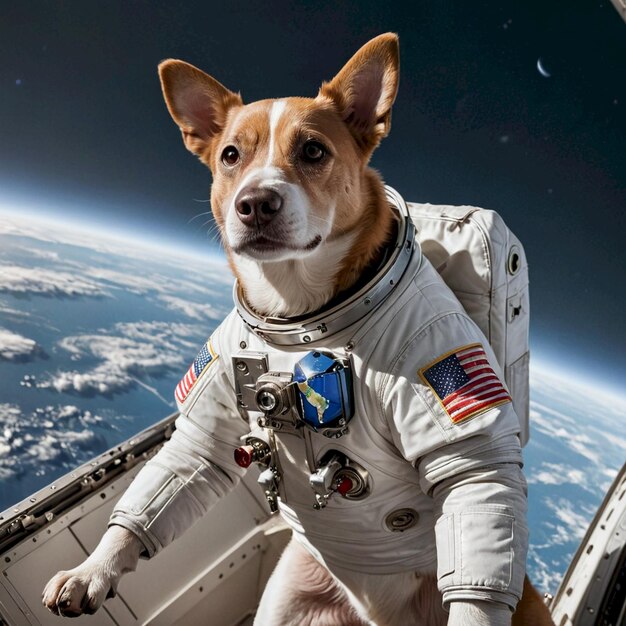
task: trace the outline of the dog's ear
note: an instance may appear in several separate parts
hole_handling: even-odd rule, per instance
[[[169,59],[162,62],[158,67],[163,93],[169,112],[181,131],[185,145],[194,154],[202,156],[213,137],[221,131],[225,123],[228,111],[233,107],[242,105],[241,95],[233,93],[213,78],[192,65],[179,60]]]
[[[391,109],[397,93],[399,77],[399,53],[398,36],[393,33],[385,33],[371,40],[360,49],[331,81],[323,84],[318,97],[331,99],[358,143],[365,149],[372,150],[389,133],[391,118]]]

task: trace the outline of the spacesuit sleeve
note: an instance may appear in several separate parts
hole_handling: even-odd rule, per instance
[[[217,501],[237,484],[244,470],[234,463],[233,449],[240,445],[239,437],[247,432],[246,424],[237,412],[232,388],[225,371],[224,358],[220,356],[218,329],[202,350],[211,350],[212,358],[192,385],[177,388],[177,398],[180,414],[175,423],[176,428],[171,438],[151,460],[143,467],[114,508],[109,524],[123,526],[138,536],[146,548],[145,556],[151,557],[182,534],[205,514]]]
[[[455,313],[440,318],[412,337],[389,365],[379,395],[380,407],[396,447],[417,469],[422,490],[433,497],[434,505],[438,586],[443,595],[444,608],[454,601],[483,600],[505,604],[514,610],[522,592],[528,543],[526,482],[521,471],[522,463],[518,420],[496,359],[484,337],[468,317]]]

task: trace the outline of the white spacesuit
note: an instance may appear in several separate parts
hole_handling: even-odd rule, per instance
[[[271,507],[276,505],[300,542],[328,567],[379,574],[436,570],[444,605],[454,600],[489,600],[515,607],[522,593],[527,546],[526,485],[523,475],[518,422],[498,364],[487,341],[420,250],[411,224],[401,216],[396,248],[371,281],[342,301],[304,320],[267,320],[256,318],[236,289],[237,305],[210,338],[176,391],[180,412],[172,438],[142,470],[116,506],[110,521],[137,533],[150,557],[179,536],[234,486],[252,459],[262,464],[261,481]],[[337,364],[333,376],[344,383],[339,413],[325,418],[330,402],[296,364],[315,363],[317,358]],[[276,396],[267,403],[257,380],[267,368],[266,381],[285,391],[285,411],[274,408]],[[254,365],[264,363],[255,375]]]

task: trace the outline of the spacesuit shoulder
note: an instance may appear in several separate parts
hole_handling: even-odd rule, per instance
[[[444,445],[482,434],[491,439],[519,432],[519,423],[500,367],[486,338],[470,318],[462,310],[444,312],[420,325],[412,335],[406,335],[403,344],[389,354],[387,363],[381,367],[377,388],[380,410],[398,447],[406,458],[412,461]]]
[[[229,385],[228,377],[224,368],[224,362],[228,363],[230,351],[228,345],[228,340],[233,324],[237,324],[237,318],[233,310],[214,331],[200,348],[196,356],[180,380],[175,390],[175,399],[180,412],[188,414],[200,395],[204,392],[213,380],[220,377],[224,378],[221,384]]]

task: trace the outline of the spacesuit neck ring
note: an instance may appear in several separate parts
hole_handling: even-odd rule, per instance
[[[421,254],[416,238],[415,227],[410,217],[407,205],[401,195],[391,187],[385,186],[388,201],[397,212],[400,218],[397,237],[392,254],[373,278],[359,290],[345,300],[326,310],[318,311],[303,319],[299,317],[296,321],[285,318],[260,317],[249,307],[244,298],[241,286],[237,280],[234,285],[233,298],[239,315],[251,331],[269,344],[291,346],[313,343],[319,340],[327,338],[347,328],[364,317],[379,306],[392,292],[404,274],[414,254]]]

